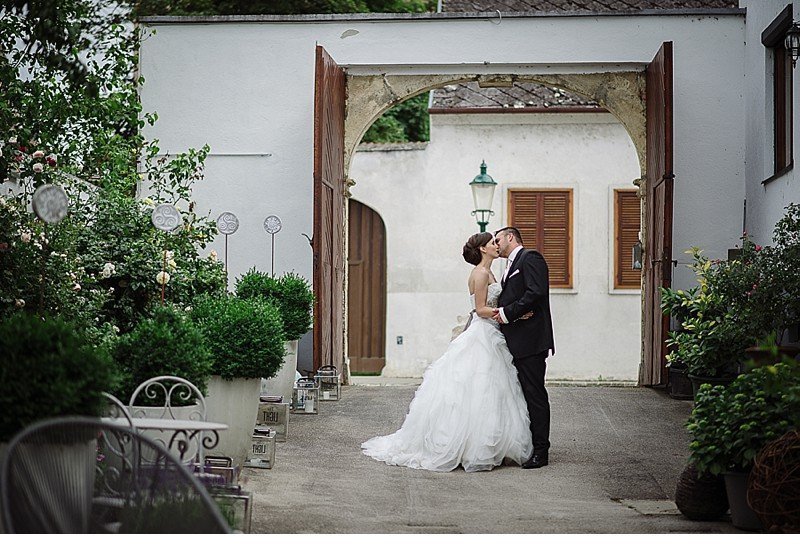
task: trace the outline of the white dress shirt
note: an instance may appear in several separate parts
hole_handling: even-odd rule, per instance
[[[518,253],[522,250],[523,246],[519,246],[514,249],[509,255],[507,261],[507,266],[503,274],[502,279],[503,283],[505,282],[510,272],[511,267]],[[503,323],[509,323],[504,313],[503,308],[499,308],[499,313]]]

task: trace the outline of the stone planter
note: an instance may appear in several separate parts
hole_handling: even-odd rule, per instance
[[[206,455],[212,456],[216,455],[230,457],[233,461],[233,465],[242,467],[250,449],[258,411],[261,382],[260,378],[247,379],[241,378],[230,380],[224,380],[219,376],[215,375],[210,378],[208,385],[208,395],[206,399],[208,421],[227,424],[229,429],[219,432],[219,444],[214,448],[206,451]]]
[[[299,340],[294,340],[285,342],[286,355],[280,368],[275,376],[264,381],[262,390],[271,395],[279,395],[283,397],[283,402],[288,403],[291,401],[293,388],[296,376],[297,360],[297,356]]]

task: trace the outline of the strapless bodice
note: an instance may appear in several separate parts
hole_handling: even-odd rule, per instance
[[[488,286],[487,296],[487,300],[486,305],[489,307],[497,307],[497,303],[502,289],[501,285],[498,281],[498,283],[493,283]],[[475,294],[470,294],[470,303],[473,310],[476,306],[475,298]]]

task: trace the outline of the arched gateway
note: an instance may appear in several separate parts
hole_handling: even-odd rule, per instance
[[[521,67],[490,73],[421,73],[405,74],[384,69],[377,73],[363,67],[353,70],[340,67],[321,45],[316,47],[314,130],[314,284],[317,294],[314,315],[314,368],[332,363],[342,365],[345,357],[345,275],[346,207],[349,167],[357,144],[374,120],[390,107],[417,94],[448,84],[475,80],[485,86],[508,85],[513,82],[535,82],[558,86],[591,98],[617,117],[632,138],[639,160],[642,178],[635,180],[642,202],[642,234],[644,250],[642,324],[642,361],[639,374],[639,385],[658,385],[666,382],[665,341],[669,319],[660,313],[660,287],[671,286],[672,256],[673,144],[672,121],[672,42],[665,42],[643,72],[629,70],[577,73],[530,73]]]

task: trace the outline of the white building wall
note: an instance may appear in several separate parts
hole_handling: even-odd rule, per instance
[[[141,92],[145,111],[157,111],[161,118],[146,136],[160,138],[162,150],[174,152],[210,144],[205,180],[197,185],[195,196],[200,211],[211,210],[213,217],[226,210],[236,213],[242,222],[238,233],[230,237],[230,281],[252,266],[269,269],[268,246],[262,223],[266,215],[277,214],[285,223],[277,239],[275,272],[291,271],[312,278],[312,253],[302,232],[312,236],[314,45],[322,44],[338,63],[354,73],[577,73],[643,69],[665,41],[674,41],[674,102],[675,182],[674,256],[685,263],[681,250],[699,244],[713,257],[723,256],[736,242],[741,229],[744,188],[744,102],[743,95],[744,16],[740,13],[709,15],[572,16],[504,17],[405,16],[401,17],[300,17],[255,21],[154,18],[148,24],[158,31],[142,43],[139,68],[146,81]],[[675,270],[674,286],[692,285],[693,275],[682,265]],[[212,245],[222,252],[222,236]],[[425,221],[421,215],[408,223]]]
[[[568,188],[573,190],[574,283],[572,289],[550,289],[557,353],[549,361],[549,378],[591,379],[606,378],[636,380],[640,357],[640,291],[613,289],[613,188],[635,189],[632,182],[640,173],[635,149],[625,129],[609,114],[517,114],[437,115],[431,116],[431,141],[424,151],[357,152],[351,170],[353,197],[381,213],[387,229],[387,363],[385,376],[417,376],[445,350],[458,317],[470,311],[466,279],[472,267],[461,258],[462,247],[468,237],[477,231],[469,182],[479,173],[481,160],[487,161],[488,172],[498,182],[493,209],[497,212],[486,229],[495,230],[508,224],[508,188]],[[501,259],[494,264],[498,280],[505,261]],[[403,345],[396,344],[398,335],[403,337]]]
[[[766,184],[761,183],[773,174],[773,133],[772,60],[769,51],[761,44],[761,34],[789,2],[777,0],[743,0],[739,3],[747,9],[746,47],[744,61],[746,109],[746,142],[747,230],[754,240],[761,244],[770,243],[775,223],[783,216],[785,206],[793,202],[800,202],[800,190],[797,170],[793,170]],[[799,160],[797,149],[800,126],[800,111],[797,91],[800,72],[794,70],[794,159]],[[793,5],[794,21],[800,20],[800,5]]]

